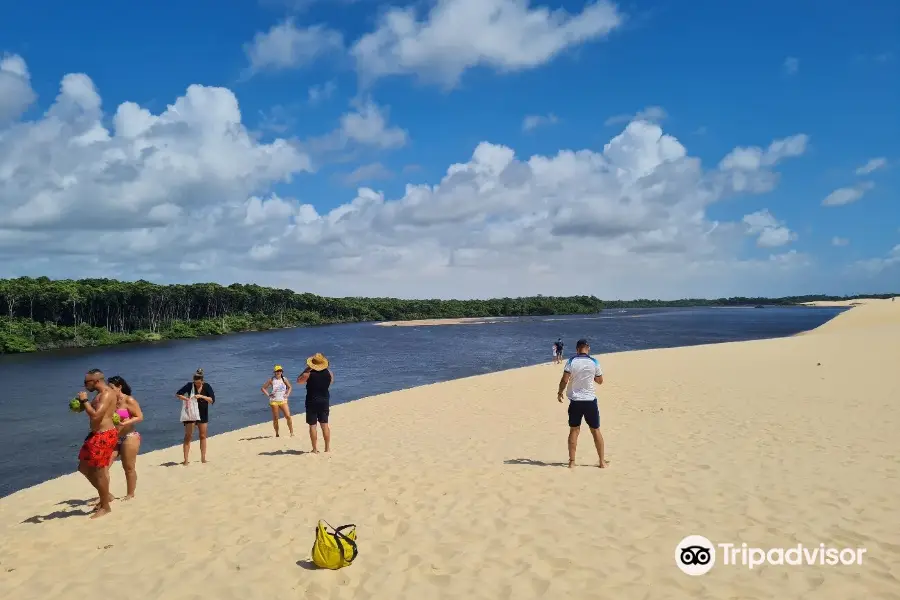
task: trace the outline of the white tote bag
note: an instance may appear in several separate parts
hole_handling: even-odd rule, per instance
[[[189,400],[183,402],[181,413],[181,422],[194,422],[200,420],[198,402],[195,397],[195,388],[193,384],[191,384],[190,391]]]

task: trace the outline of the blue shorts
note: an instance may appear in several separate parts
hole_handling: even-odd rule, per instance
[[[600,419],[599,408],[597,398],[592,401],[570,401],[568,411],[569,426],[573,428],[580,427],[583,419],[591,429],[599,429],[600,425]]]

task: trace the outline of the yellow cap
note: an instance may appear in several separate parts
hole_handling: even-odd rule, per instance
[[[283,371],[281,365],[275,365],[274,369],[272,369],[276,372],[279,371]]]

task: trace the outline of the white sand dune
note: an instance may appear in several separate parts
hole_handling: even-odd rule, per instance
[[[211,464],[168,467],[158,465],[179,460],[179,447],[140,456],[138,497],[130,503],[114,502],[112,514],[97,521],[73,515],[92,494],[79,474],[60,478],[0,499],[0,598],[49,600],[107,597],[186,599],[531,599],[808,598],[841,600],[900,598],[900,442],[900,376],[900,302],[867,301],[807,335],[781,339],[612,354],[600,357],[607,375],[600,396],[610,469],[600,470],[586,430],[581,438],[578,469],[566,470],[566,409],[554,398],[561,367],[544,365],[437,384],[365,399],[333,409],[334,451],[330,456],[297,453],[309,445],[302,429],[294,440],[270,438],[269,423],[214,437],[210,442]],[[718,564],[705,576],[689,577],[674,566],[675,545],[688,534],[765,548],[798,545],[867,548],[863,565],[730,567]],[[335,572],[310,570],[307,561],[316,521],[322,517],[334,525],[358,524],[361,555],[353,566]],[[113,466],[114,492],[125,493],[120,466]]]
[[[493,317],[474,317],[472,318],[447,318],[391,321],[379,322],[375,325],[387,327],[409,327],[430,326],[453,325],[491,324],[504,322],[503,318]]]

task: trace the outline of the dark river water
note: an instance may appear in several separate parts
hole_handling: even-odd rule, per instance
[[[269,407],[259,388],[276,364],[281,364],[292,381],[303,368],[307,356],[320,351],[330,358],[335,377],[331,403],[337,404],[372,395],[462,377],[547,362],[551,359],[551,343],[561,336],[566,344],[566,354],[573,353],[576,338],[588,337],[594,354],[620,351],[788,336],[818,326],[844,309],[791,307],[775,308],[611,309],[595,316],[514,318],[496,324],[420,327],[383,327],[369,323],[292,329],[191,340],[0,357],[0,379],[6,392],[0,396],[0,497],[77,469],[76,453],[87,431],[86,416],[69,413],[67,403],[80,388],[86,371],[98,367],[108,376],[119,374],[129,382],[144,411],[145,421],[139,425],[143,452],[180,444],[182,432],[175,392],[201,366],[218,399],[210,414],[210,435],[270,420]],[[293,410],[302,412],[302,393],[294,396]]]

